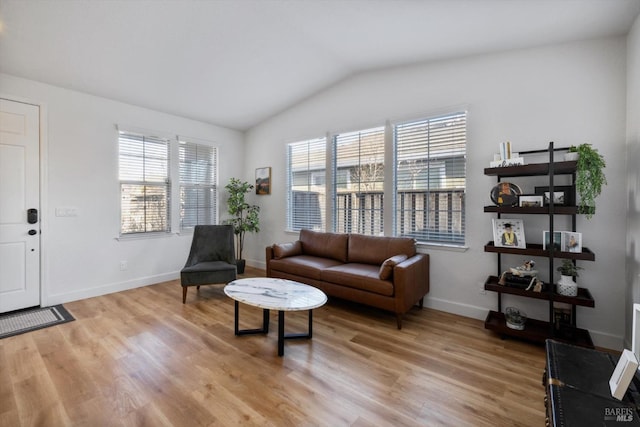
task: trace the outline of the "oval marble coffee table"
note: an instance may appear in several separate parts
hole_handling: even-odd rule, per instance
[[[234,317],[234,329],[235,335],[257,334],[262,333],[267,335],[269,327],[269,316],[270,310],[278,310],[278,356],[284,356],[284,339],[312,338],[312,310],[326,304],[327,296],[320,290],[311,286],[290,280],[260,277],[254,278],[238,279],[226,285],[224,289],[225,294],[234,300],[235,304]],[[263,309],[263,326],[259,329],[239,329],[239,302]],[[284,311],[299,311],[301,310],[309,310],[308,319],[308,333],[284,334]]]

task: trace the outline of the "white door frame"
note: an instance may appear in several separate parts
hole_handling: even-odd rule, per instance
[[[48,129],[47,125],[48,121],[48,111],[46,103],[34,101],[30,99],[25,98],[0,92],[0,98],[7,100],[33,105],[39,107],[39,168],[40,176],[39,180],[40,192],[39,196],[40,200],[39,224],[40,228],[40,305],[44,307],[49,305],[48,278],[48,253],[47,249],[48,233],[48,174]]]

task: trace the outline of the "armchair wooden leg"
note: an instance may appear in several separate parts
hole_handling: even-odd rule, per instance
[[[418,305],[421,308],[423,308],[424,304],[424,297],[423,297],[419,300]]]
[[[396,315],[397,323],[397,328],[399,331],[402,327],[402,315],[397,313]]]
[[[183,304],[185,304],[186,300],[187,291],[188,287],[187,286],[183,286]]]

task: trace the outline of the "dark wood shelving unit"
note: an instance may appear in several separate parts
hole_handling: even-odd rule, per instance
[[[549,214],[549,206],[541,207],[528,207],[506,206],[484,206],[484,212],[487,213],[522,214]],[[560,206],[556,205],[554,208],[554,215],[575,215],[579,213],[577,206]]]
[[[548,322],[535,319],[527,319],[525,330],[517,330],[507,327],[504,313],[490,310],[485,321],[485,328],[501,334],[515,337],[538,343],[544,343],[549,336],[549,331],[553,326]],[[588,331],[584,329],[568,326],[564,326],[553,333],[553,339],[586,347],[594,348],[594,344]]]
[[[527,244],[526,249],[514,248],[496,247],[493,241],[489,241],[484,248],[485,252],[504,253],[545,257],[550,257],[551,255],[549,250],[543,249],[543,245],[539,244]],[[595,261],[595,254],[585,247],[583,247],[582,252],[578,253],[570,252],[554,251],[554,256],[555,258],[591,261]]]
[[[484,285],[484,289],[490,291],[522,296],[536,299],[549,300],[550,297],[548,292],[542,292],[526,291],[528,290],[498,284],[499,278],[496,276],[489,276]],[[578,287],[578,295],[573,297],[569,296],[561,295],[556,292],[556,286],[553,284],[553,300],[556,302],[561,302],[580,306],[591,307],[595,307],[595,302],[589,290],[585,288]],[[550,285],[545,282],[545,287]]]
[[[575,261],[595,261],[595,254],[585,246],[580,253],[543,249],[543,244],[527,244],[525,248],[497,247],[491,240],[484,247],[485,252],[497,253],[498,259],[498,273],[488,277],[484,285],[485,290],[498,293],[498,310],[489,312],[485,321],[485,328],[505,336],[510,336],[544,344],[546,339],[550,338],[587,347],[594,347],[588,331],[576,327],[576,306],[595,307],[595,302],[588,289],[579,287],[576,297],[557,294],[557,285],[545,282],[545,290],[537,292],[498,284],[502,263],[501,258],[502,254],[508,254],[547,258],[549,262],[549,279],[554,280],[554,259],[569,259]],[[502,178],[517,177],[548,176],[549,192],[554,190],[554,177],[558,175],[570,175],[575,190],[576,161],[554,162],[554,152],[567,149],[555,149],[552,141],[546,150],[521,152],[520,155],[548,153],[549,162],[484,169],[485,175],[497,177],[499,183]],[[514,295],[520,297],[546,301],[549,307],[548,321],[528,318],[522,331],[507,327],[505,316],[502,310],[502,294]],[[572,216],[572,227],[574,232],[576,225],[575,216],[581,213],[577,206],[552,205],[541,207],[495,206],[484,206],[484,212],[497,214],[499,219],[502,214],[517,215],[546,215],[549,219],[549,231],[553,236],[555,215]],[[571,325],[554,325],[554,302],[566,303],[572,306]]]
[[[506,177],[516,177],[539,176],[549,175],[550,163],[538,163],[534,164],[522,165],[504,167],[490,168],[484,168],[484,174],[489,176]],[[570,174],[575,172],[577,165],[577,161],[568,161],[566,162],[555,162],[553,165],[553,170],[555,175]]]

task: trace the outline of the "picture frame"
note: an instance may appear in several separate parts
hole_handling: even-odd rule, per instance
[[[575,206],[575,190],[573,186],[554,186],[554,196],[553,200],[555,205],[570,206]],[[549,196],[550,191],[548,186],[542,186],[538,187],[535,187],[534,191],[536,195],[542,195],[544,202],[544,206],[548,206],[550,200]]]
[[[553,231],[553,243],[555,251],[561,251],[562,247],[562,237],[563,231]],[[546,229],[543,233],[543,250],[547,250],[547,248],[551,243],[550,236],[550,232]]]
[[[637,360],[640,360],[640,303],[633,303],[633,311],[632,334],[632,350],[635,355]]]
[[[564,231],[562,234],[562,252],[581,253],[582,251],[582,233],[577,232]]]
[[[526,245],[523,219],[492,219],[493,225],[494,246],[499,247],[509,247],[513,248],[526,249]]]
[[[257,195],[267,195],[271,194],[271,167],[264,167],[260,168],[256,168],[255,173],[255,186]]]
[[[633,352],[627,349],[624,349],[609,381],[610,390],[613,397],[619,400],[622,400],[633,378],[638,367],[638,362]]]
[[[541,195],[535,195],[527,194],[525,195],[519,195],[518,200],[518,207],[544,207],[544,197]]]

